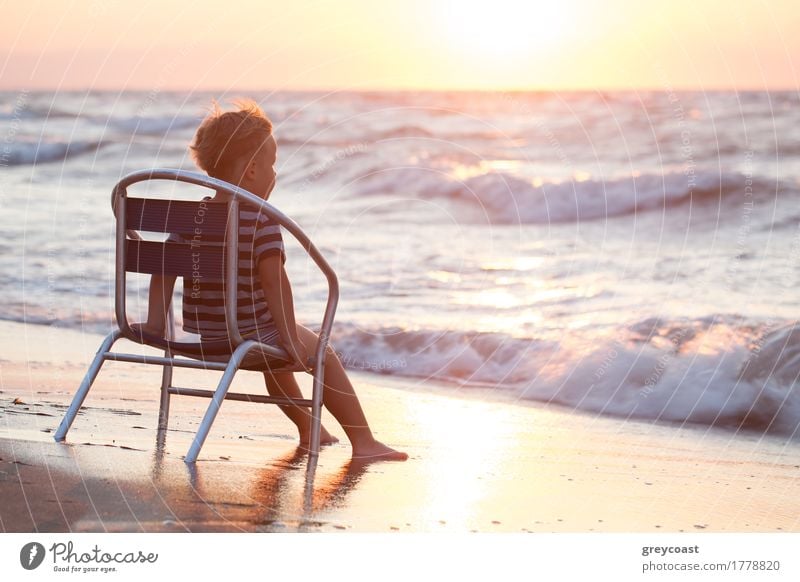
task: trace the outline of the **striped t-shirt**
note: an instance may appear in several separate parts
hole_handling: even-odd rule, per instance
[[[286,257],[280,227],[276,221],[259,211],[240,205],[239,211],[237,314],[239,331],[243,335],[257,334],[260,338],[276,333],[277,329],[268,307],[258,273],[258,266],[261,259],[269,255],[280,254],[284,264]],[[189,278],[185,278],[183,300],[183,327],[185,331],[201,335],[202,340],[227,339],[224,305],[224,289],[222,280],[205,278],[199,279],[199,289]],[[206,239],[205,242],[223,244],[222,236],[215,239]]]

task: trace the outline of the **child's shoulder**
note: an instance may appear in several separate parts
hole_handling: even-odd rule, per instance
[[[242,212],[242,219],[250,220],[260,228],[265,227],[279,226],[279,223],[273,218],[262,210],[253,210],[249,209]]]

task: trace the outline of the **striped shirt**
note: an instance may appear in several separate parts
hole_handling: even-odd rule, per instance
[[[242,335],[255,334],[261,337],[277,332],[277,328],[267,305],[258,273],[259,262],[265,257],[279,254],[285,264],[286,257],[279,223],[257,210],[241,205],[239,209],[237,313],[239,331]],[[203,341],[228,338],[225,318],[223,281],[219,279],[201,278],[198,282],[186,277],[184,281],[183,306],[183,327],[185,331],[201,335]],[[223,245],[222,237],[209,238],[203,241]],[[180,235],[177,240],[186,241]]]

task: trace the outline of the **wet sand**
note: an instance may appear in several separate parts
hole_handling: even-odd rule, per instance
[[[755,532],[800,531],[800,446],[780,438],[593,416],[542,404],[520,403],[485,390],[467,389],[353,371],[352,376],[376,437],[411,454],[407,462],[353,463],[344,432],[327,412],[324,423],[343,442],[324,448],[312,476],[292,425],[275,406],[225,401],[196,466],[187,466],[182,460],[209,400],[174,396],[169,431],[160,447],[156,437],[160,368],[107,362],[64,444],[51,438],[102,337],[64,329],[0,322],[0,527],[4,532],[137,531],[595,532]],[[178,369],[175,385],[213,388],[220,374]],[[261,374],[243,371],[234,382],[234,390],[265,393]],[[141,347],[119,342],[119,351],[141,352]],[[310,376],[298,376],[306,393],[310,393]]]

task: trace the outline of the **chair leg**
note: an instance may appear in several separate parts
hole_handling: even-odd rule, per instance
[[[235,349],[210,403],[196,435],[185,458],[185,463],[195,463],[212,425],[230,386],[234,376],[246,355],[252,348],[258,345],[258,342],[250,340],[242,343]]]
[[[170,396],[169,389],[172,385],[173,370],[173,366],[169,365],[164,365],[162,371],[162,378],[160,404],[158,418],[158,423],[157,428],[158,432],[163,433],[167,430],[168,426],[170,402]],[[165,357],[171,357],[171,353],[168,349],[165,353]]]
[[[54,436],[55,441],[59,442],[63,441],[85,399],[105,360],[105,354],[121,336],[120,330],[113,330],[104,340],[97,352],[87,372]]]
[[[162,377],[161,392],[157,430],[157,445],[163,449],[166,431],[168,427],[170,400],[170,395],[169,390],[172,385],[173,373],[174,367],[170,365],[165,365],[162,370]],[[171,303],[167,312],[165,338],[173,342],[175,338],[175,326],[173,305]],[[164,354],[168,359],[172,357],[171,349],[167,348]]]
[[[324,364],[315,364],[312,399],[312,414],[310,442],[311,447],[310,456],[315,457],[319,456],[320,446],[321,420],[321,413],[323,396]]]

